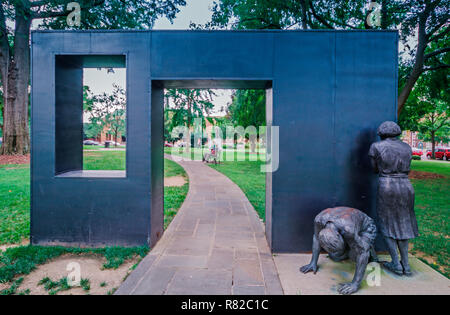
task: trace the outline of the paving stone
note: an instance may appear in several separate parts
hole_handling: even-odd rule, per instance
[[[136,268],[127,278],[118,289],[115,293],[115,295],[127,295],[131,294],[135,290],[136,286],[145,275],[145,274],[151,267],[157,257],[156,255],[149,254],[142,260]]]
[[[236,260],[233,267],[233,284],[237,286],[260,285],[264,286],[264,284],[260,265],[259,260]]]
[[[234,249],[229,249],[231,248],[226,249],[222,248],[213,248],[212,252],[209,258],[207,266],[208,269],[218,269],[231,270],[233,269],[234,259]]]
[[[239,248],[235,250],[235,259],[239,260],[242,259],[258,260],[259,259],[258,252],[256,248],[252,248],[242,249]]]
[[[206,238],[210,239],[214,237],[215,228],[215,224],[213,223],[199,223],[195,231],[194,237],[199,238]]]
[[[207,266],[208,256],[199,256],[177,255],[163,255],[158,262],[158,266],[170,267],[197,268],[206,268]]]
[[[249,231],[251,228],[250,223],[248,217],[249,216],[242,215],[238,216],[221,216],[217,218],[217,224],[223,226],[243,226],[248,227]]]
[[[177,269],[176,268],[158,267],[152,269],[143,277],[141,282],[139,283],[137,287],[132,293],[138,295],[161,295],[165,293],[169,283],[172,279]]]
[[[248,240],[255,241],[255,239],[254,234],[252,230],[243,230],[238,233],[233,232],[235,231],[218,230],[215,235],[216,239],[235,240]]]
[[[200,256],[204,256],[209,254],[210,248],[212,243],[210,239],[201,239],[193,237],[175,237],[171,243],[168,247],[166,251],[167,254],[184,255]]]
[[[207,269],[189,270],[182,269],[177,271],[170,284],[166,293],[168,294],[191,295],[227,295],[231,294],[232,280],[232,275],[231,271],[221,270],[211,270]]]
[[[265,295],[265,287],[263,286],[233,286],[233,295]]]
[[[263,275],[267,294],[272,295],[283,295],[284,293],[282,285],[279,277],[277,268],[274,263],[273,259],[264,259],[260,260],[261,264],[261,268]]]
[[[228,239],[224,238],[218,239],[216,238],[214,242],[214,246],[216,247],[229,248],[234,248],[239,249],[239,248],[243,249],[250,248],[257,248],[257,245],[254,240],[244,240]]]

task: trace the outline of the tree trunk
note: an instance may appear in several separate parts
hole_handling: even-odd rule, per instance
[[[4,89],[5,98],[4,99],[4,109],[3,142],[1,150],[1,154],[7,155],[20,154],[27,154],[30,150],[30,143],[28,121],[28,113],[29,95],[28,90],[30,75],[30,66],[29,42],[31,18],[16,12],[15,36],[14,45],[14,56],[9,59],[6,74]]]
[[[435,131],[432,131],[431,134],[432,149],[432,153],[431,155],[432,159],[435,159]]]
[[[307,9],[307,5],[305,1],[306,0],[301,0],[300,2],[302,9],[302,13],[301,11],[302,17],[302,29],[306,30],[307,28]]]
[[[8,67],[10,55],[10,48],[7,35],[6,20],[2,4],[0,7],[0,83],[2,86],[2,104],[1,117],[5,118],[4,117],[4,107],[6,103],[6,96],[7,94],[6,89],[7,83],[6,85],[6,80],[8,71]],[[2,124],[1,126],[2,134],[4,129]]]
[[[430,8],[427,6],[419,17],[418,34],[418,45],[417,47],[414,65],[410,73],[409,74],[405,84],[402,89],[398,97],[398,110],[397,114],[399,116],[416,82],[422,73],[423,71],[425,60],[425,51],[428,44],[428,40],[426,32],[426,26],[427,20],[429,16],[429,12]]]

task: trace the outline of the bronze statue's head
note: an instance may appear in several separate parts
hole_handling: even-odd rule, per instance
[[[400,135],[401,134],[401,130],[397,123],[396,123],[392,121],[384,121],[379,127],[377,131],[378,134],[382,139],[387,138],[396,137]]]
[[[346,258],[346,245],[344,239],[336,228],[331,222],[325,228],[320,231],[319,236],[319,241],[320,245],[329,255],[332,260],[336,261],[340,261]]]

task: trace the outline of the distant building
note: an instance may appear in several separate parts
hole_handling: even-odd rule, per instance
[[[96,141],[100,143],[104,143],[106,141],[115,141],[114,136],[115,135],[109,134],[108,133],[108,129],[106,125],[103,130],[95,137],[91,137],[87,138],[87,139]],[[119,132],[117,138],[117,143],[121,144],[125,144],[126,140],[126,137]]]
[[[418,132],[411,131],[409,130],[404,130],[401,136],[401,140],[406,143],[407,143],[413,148],[418,148],[424,150],[431,150],[432,148],[432,143],[430,142],[426,142],[418,138]],[[445,143],[436,141],[435,146],[436,147],[448,147],[450,143]]]

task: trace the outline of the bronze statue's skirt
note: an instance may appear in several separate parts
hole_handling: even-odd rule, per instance
[[[417,222],[414,210],[414,190],[406,174],[391,174],[387,175],[380,175],[379,179],[377,201],[378,220],[379,228],[383,236],[392,238],[398,240],[412,239],[418,236],[418,229]]]

